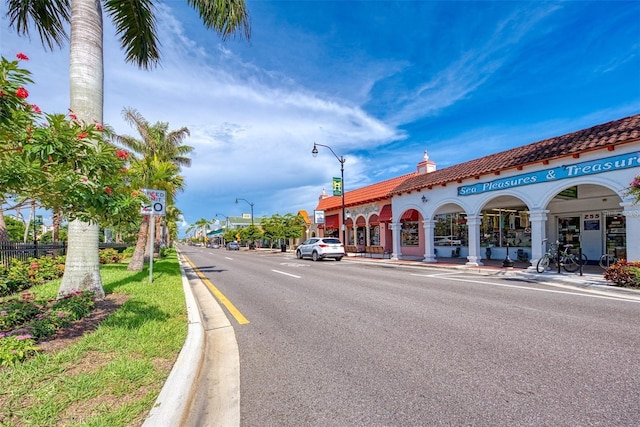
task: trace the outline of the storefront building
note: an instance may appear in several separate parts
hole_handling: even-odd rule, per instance
[[[438,257],[465,256],[469,265],[482,265],[482,259],[504,259],[509,251],[510,258],[536,263],[546,249],[546,243],[556,241],[582,251],[590,261],[597,262],[602,254],[608,253],[617,257],[635,261],[640,260],[640,208],[627,193],[630,183],[640,172],[640,114],[587,129],[523,146],[439,170],[424,170],[405,178],[390,193],[393,220],[388,224],[391,231],[392,259],[419,259],[425,262],[437,262]]]
[[[342,211],[342,196],[329,196],[324,193],[320,197],[315,212],[323,212],[324,224],[317,224],[318,237],[336,237],[343,240],[342,224],[346,231],[346,239],[343,243],[351,252],[362,251],[369,246],[380,246],[390,253],[392,249],[392,236],[390,226],[392,220],[391,191],[408,178],[412,177],[416,173],[411,173],[357,189],[345,193],[345,220],[343,224]]]

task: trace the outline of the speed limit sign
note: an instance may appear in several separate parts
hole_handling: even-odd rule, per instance
[[[141,213],[144,215],[165,215],[166,203],[166,193],[164,190],[142,189],[144,193],[150,200],[148,204],[144,204],[141,209]]]

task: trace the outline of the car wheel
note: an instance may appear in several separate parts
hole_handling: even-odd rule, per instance
[[[313,261],[318,261],[320,259],[318,253],[315,251],[313,251],[312,256]]]
[[[336,257],[335,260],[337,261],[341,261],[342,257]]]
[[[297,249],[296,254],[297,259],[302,259],[302,255],[300,250],[298,250]]]

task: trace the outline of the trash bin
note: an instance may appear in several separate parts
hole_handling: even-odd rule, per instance
[[[281,244],[281,252],[285,252],[287,251],[286,244]]]

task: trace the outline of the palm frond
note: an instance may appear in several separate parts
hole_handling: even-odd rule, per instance
[[[64,25],[70,22],[70,4],[69,0],[54,0],[50,1],[34,0],[7,0],[9,23],[9,27],[14,27],[19,35],[29,35],[31,23],[35,26],[41,40],[42,44],[50,50],[53,50],[54,45],[60,47],[69,39]]]
[[[250,20],[249,13],[244,0],[188,0],[188,3],[197,10],[206,27],[217,32],[223,40],[226,40],[238,32],[248,40],[250,40]]]
[[[107,0],[105,4],[105,9],[113,21],[122,46],[126,53],[126,61],[136,63],[138,67],[145,69],[154,68],[158,64],[160,56],[159,49],[159,43],[156,30],[156,24],[153,9],[153,3],[148,0]]]

